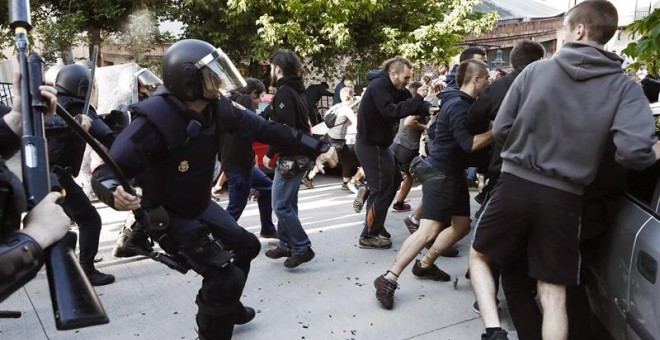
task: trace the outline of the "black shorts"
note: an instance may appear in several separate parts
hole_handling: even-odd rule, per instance
[[[579,241],[583,200],[581,196],[526,180],[508,173],[503,172],[476,226],[472,247],[489,258],[492,264],[503,267],[513,262],[515,255],[526,248],[530,277],[546,282],[561,285],[575,285],[579,283],[580,256]]]
[[[439,176],[435,176],[424,181],[422,185],[422,210],[421,219],[426,219],[441,222],[444,227],[451,225],[452,216],[461,216],[470,217],[470,211],[469,194],[466,180],[464,176],[448,176],[444,175],[438,170]]]
[[[406,175],[410,175],[410,164],[415,157],[420,154],[418,149],[412,150],[405,147],[401,145],[396,143],[391,143],[390,149],[395,155],[401,172],[405,173]]]

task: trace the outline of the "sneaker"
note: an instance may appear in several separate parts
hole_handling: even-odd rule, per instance
[[[391,310],[393,307],[393,296],[395,291],[397,287],[397,283],[389,280],[384,277],[384,274],[375,279],[374,284],[376,291],[376,296],[378,300],[384,308]]]
[[[391,248],[392,244],[391,240],[386,238],[375,237],[371,236],[372,237],[360,237],[359,242],[359,247],[366,249],[386,249]]]
[[[507,333],[506,331],[502,330],[498,330],[492,333],[490,337],[486,337],[488,336],[486,334],[482,334],[481,339],[484,340],[508,340]]]
[[[292,255],[291,251],[290,249],[286,249],[280,248],[278,245],[278,247],[268,250],[265,253],[266,256],[272,259],[276,259],[284,257],[291,257]]]
[[[360,187],[358,191],[354,200],[353,205],[354,210],[356,213],[360,213],[369,194],[369,189],[365,186],[361,187]]]
[[[395,212],[404,212],[409,211],[411,210],[411,206],[409,204],[405,203],[396,202],[392,207],[392,211]]]
[[[256,315],[256,313],[254,309],[250,307],[243,307],[241,303],[240,307],[241,306],[243,310],[236,313],[235,315],[234,324],[237,325],[242,325],[247,323],[251,321]]]
[[[92,286],[100,286],[110,284],[115,281],[115,277],[110,274],[106,274],[99,271],[92,266],[82,266],[84,272]]]
[[[273,239],[277,239],[278,237],[278,235],[276,231],[269,233],[260,232],[260,237],[262,238]]]
[[[302,264],[310,261],[315,257],[315,253],[310,246],[302,253],[303,254],[291,256],[286,259],[284,263],[285,267],[290,268],[294,268]]]
[[[383,227],[378,236],[386,239],[390,239],[391,238],[391,234]]]
[[[411,234],[418,230],[419,226],[419,224],[414,223],[411,218],[410,216],[406,216],[403,221],[407,228]]]
[[[349,183],[345,182],[343,184],[342,182],[341,190],[344,191],[348,191],[350,190],[348,186],[348,184]]]
[[[480,311],[479,306],[477,301],[476,300],[473,304],[472,309],[475,313],[480,315]],[[501,309],[499,305],[499,299],[496,299],[496,300],[498,311],[501,310]]]
[[[359,193],[358,192],[358,189],[354,182],[349,182],[345,185],[347,185],[348,190],[355,194]]]
[[[436,281],[440,281],[444,282],[452,280],[451,279],[450,275],[446,273],[440,269],[434,264],[427,268],[422,268],[420,260],[416,260],[415,264],[412,269],[412,273],[416,276],[430,279]]]
[[[305,185],[307,189],[314,189],[313,181],[307,177],[305,175],[302,180],[302,184],[304,184]]]
[[[465,277],[466,279],[470,280],[471,276],[470,275],[469,267],[466,272]]]

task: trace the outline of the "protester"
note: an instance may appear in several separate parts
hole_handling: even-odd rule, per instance
[[[436,281],[449,281],[451,276],[438,268],[434,263],[442,251],[454,244],[469,232],[470,224],[470,212],[468,188],[464,178],[464,172],[468,154],[485,147],[491,142],[493,137],[491,131],[476,135],[470,134],[466,127],[467,112],[477,96],[489,86],[487,64],[474,60],[467,60],[459,65],[456,80],[460,90],[443,92],[442,98],[443,104],[437,120],[430,126],[430,136],[432,140],[429,157],[413,168],[412,172],[423,182],[423,207],[419,228],[405,240],[390,270],[373,281],[376,288],[376,297],[384,308],[393,309],[393,296],[397,286],[397,281],[403,270],[412,261],[428,242],[434,242],[422,259],[415,262],[412,271],[415,276]]]
[[[395,157],[389,148],[394,139],[394,126],[399,119],[412,115],[427,116],[438,109],[425,102],[423,96],[419,95],[412,96],[405,88],[412,76],[412,64],[407,59],[398,56],[387,60],[381,65],[381,70],[367,73],[367,78],[370,82],[362,98],[358,114],[358,130],[356,138],[355,149],[359,161],[367,177],[369,188],[361,187],[354,202],[355,211],[360,213],[365,197],[367,201],[367,207],[365,217],[365,224],[359,239],[359,246],[363,248],[384,249],[391,247],[390,234],[386,231],[384,224],[389,206],[392,202],[398,185],[402,178],[395,161]]]
[[[608,1],[588,0],[576,5],[567,13],[564,22],[566,43],[552,59],[534,63],[525,68],[512,84],[496,117],[493,128],[496,142],[503,143],[502,160],[502,175],[490,201],[477,224],[470,259],[471,280],[486,329],[482,339],[507,339],[506,332],[501,329],[496,305],[491,266],[505,266],[522,247],[527,249],[529,275],[537,280],[538,294],[543,310],[542,337],[548,339],[567,339],[566,286],[579,284],[578,274],[581,263],[579,252],[579,233],[584,187],[594,179],[598,162],[609,139],[613,140],[617,150],[616,161],[625,166],[640,170],[654,164],[660,154],[649,104],[640,87],[626,78],[621,69],[622,58],[602,47],[616,33],[618,16],[615,7]]]

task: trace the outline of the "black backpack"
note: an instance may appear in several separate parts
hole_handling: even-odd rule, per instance
[[[324,117],[324,121],[326,125],[328,128],[332,128],[336,126],[342,124],[336,124],[337,117],[336,106],[332,106],[325,114]]]

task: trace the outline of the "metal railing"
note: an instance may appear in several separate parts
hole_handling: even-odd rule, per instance
[[[13,102],[13,87],[12,83],[2,82],[0,82],[0,102],[8,106],[12,106]]]

